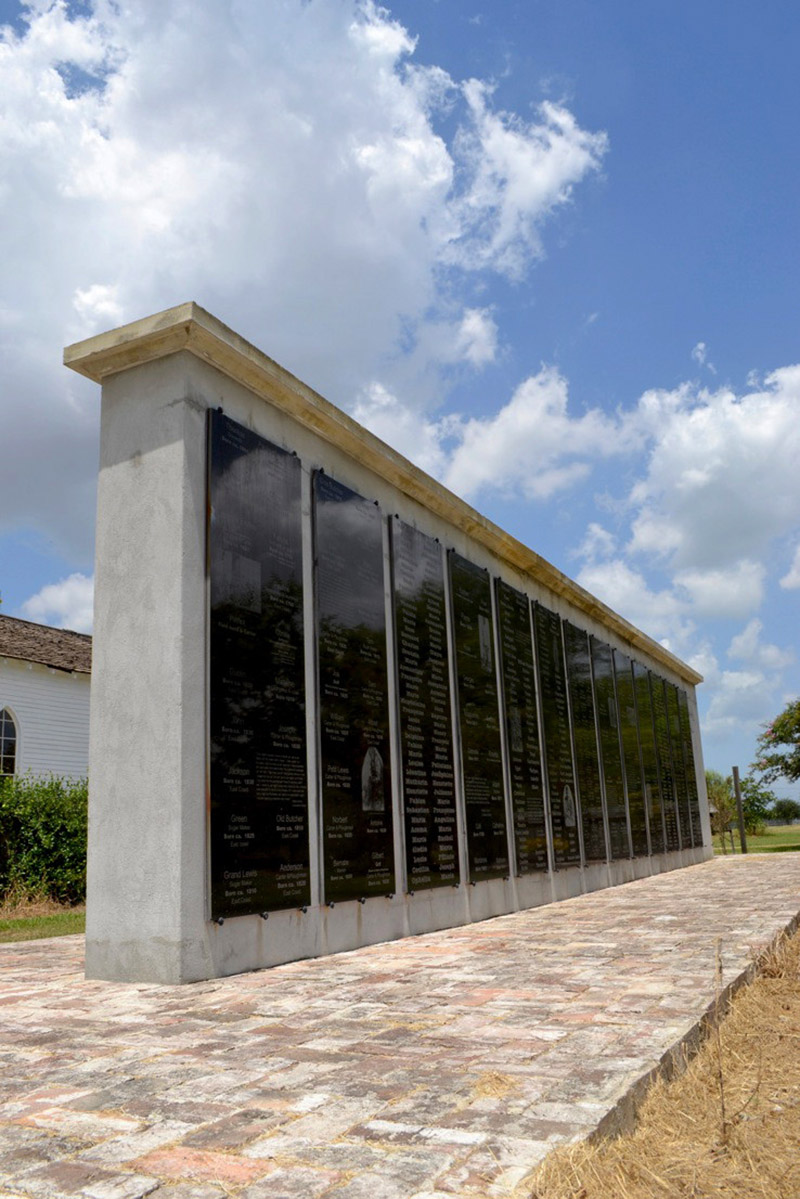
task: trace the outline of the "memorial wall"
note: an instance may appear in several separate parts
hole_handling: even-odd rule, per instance
[[[195,305],[186,305],[68,349],[68,364],[104,382],[98,537],[87,970],[94,977],[179,981],[222,974],[488,917],[703,860],[711,854],[694,690],[699,675],[497,528]],[[161,734],[132,747],[131,705]]]
[[[310,865],[303,644],[307,635],[318,670],[318,766],[321,782],[322,863],[320,897],[327,905],[460,885],[457,774],[462,791],[464,880],[468,884],[585,864],[624,860],[701,846],[695,757],[687,723],[688,696],[662,676],[468,559],[311,465],[314,627],[303,629],[301,459],[212,409],[208,415],[208,552],[210,587],[210,887],[212,920],[309,905]],[[397,803],[392,794],[390,707],[396,712]],[[394,861],[394,814],[399,811],[404,853]],[[390,683],[388,653],[396,663]]]

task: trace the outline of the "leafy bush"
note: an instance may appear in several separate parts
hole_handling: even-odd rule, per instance
[[[743,805],[743,814],[747,833],[756,834],[763,832],[765,820],[770,816],[770,806],[776,802],[775,794],[752,776],[746,776],[741,779],[741,789]]]
[[[738,813],[731,775],[725,778],[718,772],[707,769],[706,776],[709,805],[716,810],[711,813],[712,832],[716,835],[722,835],[731,825],[736,825]],[[775,801],[775,796],[768,788],[751,776],[745,776],[740,781],[742,800],[742,809],[746,833],[757,835],[763,832],[765,820],[771,815],[770,807]]]
[[[774,800],[769,816],[775,819],[781,820],[786,823],[790,823],[800,817],[800,803],[791,799],[786,798]]]
[[[0,897],[10,894],[46,896],[60,902],[77,903],[85,898],[87,833],[87,780],[75,781],[54,776],[0,778]]]

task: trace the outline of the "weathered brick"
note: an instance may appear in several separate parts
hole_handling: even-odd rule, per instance
[[[251,1160],[232,1155],[177,1146],[173,1148],[153,1151],[135,1163],[138,1168],[145,1172],[182,1180],[188,1178],[240,1186],[270,1172],[273,1168],[268,1161]]]
[[[82,979],[81,937],[0,947],[0,1183],[16,1199],[140,1199],[152,1185],[155,1199],[287,1199],[324,1194],[325,1199],[492,1199],[509,1194],[554,1144],[589,1131],[637,1078],[692,1027],[713,996],[715,940],[722,938],[724,983],[732,981],[750,961],[751,946],[764,943],[798,913],[800,854],[770,859],[737,856],[495,920],[251,974],[183,987],[128,986]]]
[[[80,1194],[88,1199],[142,1199],[159,1188],[159,1179],[140,1175],[122,1175],[85,1186]]]

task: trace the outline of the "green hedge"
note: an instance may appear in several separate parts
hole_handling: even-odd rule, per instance
[[[85,899],[87,832],[87,780],[74,781],[53,776],[0,778],[0,898],[9,894],[48,897],[61,902],[78,903]]]

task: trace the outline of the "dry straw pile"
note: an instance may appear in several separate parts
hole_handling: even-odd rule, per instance
[[[800,933],[782,938],[761,960],[756,978],[737,993],[726,1016],[719,1022],[685,1072],[669,1081],[656,1080],[641,1107],[634,1132],[617,1138],[565,1147],[552,1153],[518,1194],[535,1199],[758,1199],[800,1199]]]

